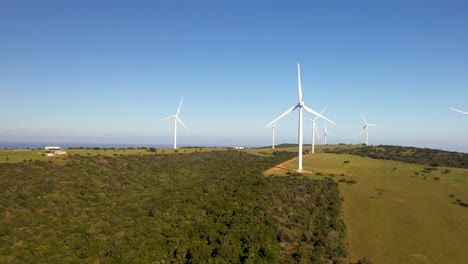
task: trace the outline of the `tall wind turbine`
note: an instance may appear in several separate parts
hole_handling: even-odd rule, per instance
[[[449,108],[452,110],[463,114],[468,115],[468,112],[466,112],[452,108]]]
[[[174,119],[174,149],[178,148],[177,147],[177,122],[179,122],[185,129],[188,133],[188,129],[187,128],[179,117],[179,115],[183,99],[183,97],[181,100],[176,114],[162,119],[160,120]]]
[[[368,127],[373,126],[378,126],[380,125],[372,124],[367,123],[367,122],[362,113],[361,112],[361,116],[365,123],[365,127],[364,125],[363,129],[365,132],[365,144],[368,145]]]
[[[271,125],[272,131],[272,149],[276,148],[275,147],[275,135],[277,134],[276,129],[277,124],[276,121],[273,125],[272,127]]]
[[[298,62],[298,98],[299,100],[298,104],[292,107],[275,119],[266,126],[267,127],[274,123],[280,119],[296,109],[297,108],[299,108],[299,113],[298,136],[298,171],[302,171],[302,136],[303,118],[303,114],[302,110],[303,108],[308,112],[312,114],[316,115],[334,124],[336,124],[334,122],[318,113],[305,105],[302,98],[302,91],[300,73],[300,65]]]
[[[316,124],[316,120],[320,117],[318,116],[317,115],[314,119],[304,118],[304,120],[310,121],[312,125],[312,145],[311,143],[312,153],[316,152],[315,151],[315,135],[316,133],[318,137],[320,137],[318,131]],[[321,114],[325,111],[327,107],[326,107],[319,113]]]

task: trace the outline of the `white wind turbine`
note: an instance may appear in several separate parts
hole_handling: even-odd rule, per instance
[[[449,108],[452,110],[463,114],[468,115],[468,112],[466,112],[452,108]]]
[[[334,122],[323,116],[305,105],[302,99],[302,91],[300,75],[300,65],[298,62],[298,96],[299,100],[298,104],[292,107],[275,119],[266,126],[267,127],[274,123],[280,119],[296,109],[297,108],[299,108],[299,113],[298,136],[298,171],[302,171],[302,139],[303,115],[302,110],[303,108],[310,113],[318,116],[334,124],[336,124]]]
[[[326,123],[325,121],[324,128],[324,144],[327,145],[327,135],[331,134],[332,133],[328,132],[326,124]]]
[[[380,125],[372,124],[367,123],[367,122],[362,113],[361,112],[361,116],[365,123],[365,127],[364,125],[363,129],[365,133],[365,144],[368,145],[368,127],[373,126],[378,126]]]
[[[271,125],[272,131],[272,149],[276,148],[275,147],[275,135],[277,134],[276,129],[277,124],[276,121],[273,125],[272,127]]]
[[[318,137],[320,137],[319,134],[316,124],[316,120],[320,117],[318,116],[317,115],[314,119],[304,118],[304,120],[310,121],[312,125],[312,136],[311,153],[314,153],[315,151],[315,135],[316,133]],[[325,107],[320,113],[320,115],[325,111],[327,107]]]
[[[183,97],[181,100],[176,114],[162,119],[160,120],[165,120],[173,118],[174,120],[174,149],[178,148],[177,147],[177,122],[179,122],[185,129],[188,133],[188,129],[187,128],[179,117],[179,115],[183,99]]]

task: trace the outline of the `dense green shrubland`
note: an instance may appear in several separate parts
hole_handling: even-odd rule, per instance
[[[345,257],[344,232],[345,228],[339,216],[341,203],[335,181],[313,181],[299,176],[277,177],[262,177],[261,172],[290,158],[295,154],[279,152],[272,157],[263,157],[236,151],[225,151],[187,154],[130,156],[70,156],[65,166],[46,162],[26,162],[15,164],[0,164],[0,263],[79,263],[97,261],[108,263],[223,263],[227,262],[242,263],[327,263]]]
[[[377,159],[401,161],[410,163],[427,164],[434,166],[442,166],[464,168],[468,168],[468,154],[464,153],[454,152],[424,148],[407,147],[383,145],[377,146],[365,146],[354,148],[336,148],[332,149],[330,148],[324,149],[324,152],[330,153],[347,154],[352,154]]]

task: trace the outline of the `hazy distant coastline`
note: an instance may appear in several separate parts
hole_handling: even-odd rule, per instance
[[[164,148],[169,148],[172,146],[169,144],[126,144],[122,143],[118,144],[106,143],[81,143],[59,142],[0,142],[0,149],[32,149],[43,148],[46,146],[59,146],[65,149],[67,148],[90,147],[113,148],[130,148],[128,147],[135,148],[143,147]]]
[[[43,148],[46,146],[59,146],[64,149],[71,148],[77,148],[81,147],[88,148],[96,147],[105,148],[140,148],[144,147],[149,148],[172,148],[172,144],[154,144],[132,143],[84,143],[80,142],[76,143],[72,142],[54,142],[0,142],[0,149],[34,149]],[[464,147],[435,147],[413,146],[419,148],[426,148],[437,149],[447,151],[457,152],[468,153],[468,148]],[[199,144],[197,145],[181,145],[180,148],[189,147],[234,147],[234,145],[209,145]],[[241,145],[244,147],[251,148],[263,148],[268,146]],[[290,143],[285,145],[291,145]]]
[[[71,148],[77,148],[81,147],[88,148],[96,147],[105,148],[140,148],[144,147],[149,148],[170,148],[174,147],[170,144],[155,144],[133,143],[88,143],[58,142],[54,142],[0,142],[0,149],[34,149],[43,148],[46,146],[59,146],[64,149]],[[234,147],[234,145],[212,145],[196,144],[194,145],[180,145],[180,148],[189,147]],[[259,145],[255,146],[247,145],[241,145],[245,147],[253,148],[262,147]]]

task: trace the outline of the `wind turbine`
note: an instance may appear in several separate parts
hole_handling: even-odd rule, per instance
[[[272,149],[276,148],[275,147],[275,135],[277,134],[276,129],[277,124],[276,121],[273,125],[272,127],[271,125],[272,131]]]
[[[320,117],[318,116],[317,115],[314,119],[304,118],[304,120],[310,121],[312,125],[312,143],[311,147],[312,149],[312,153],[316,152],[315,151],[315,135],[316,133],[318,137],[320,137],[318,131],[316,124],[316,120]],[[319,113],[321,114],[325,111],[327,107],[326,107]]]
[[[299,113],[298,136],[298,171],[302,172],[302,142],[303,112],[302,113],[303,108],[308,112],[312,114],[316,115],[334,124],[336,124],[334,122],[318,113],[305,105],[303,101],[302,95],[302,91],[300,75],[300,65],[298,62],[298,97],[299,101],[298,104],[292,107],[275,119],[266,126],[267,127],[274,123],[280,119],[293,111],[297,108],[299,108]]]
[[[378,126],[380,125],[372,124],[367,123],[367,122],[362,113],[361,112],[361,117],[362,117],[365,123],[365,127],[364,125],[363,129],[365,132],[365,144],[368,145],[368,127],[373,126]]]
[[[327,135],[332,133],[329,133],[327,129],[326,123],[325,121],[324,128],[324,144],[327,145]]]
[[[185,129],[188,133],[188,129],[187,128],[179,117],[179,115],[183,99],[183,97],[181,100],[176,114],[165,118],[160,119],[163,120],[165,120],[173,118],[174,120],[174,149],[178,148],[177,147],[177,122],[179,122]]]
[[[452,108],[449,108],[452,110],[463,114],[468,115],[468,112],[466,112]]]

